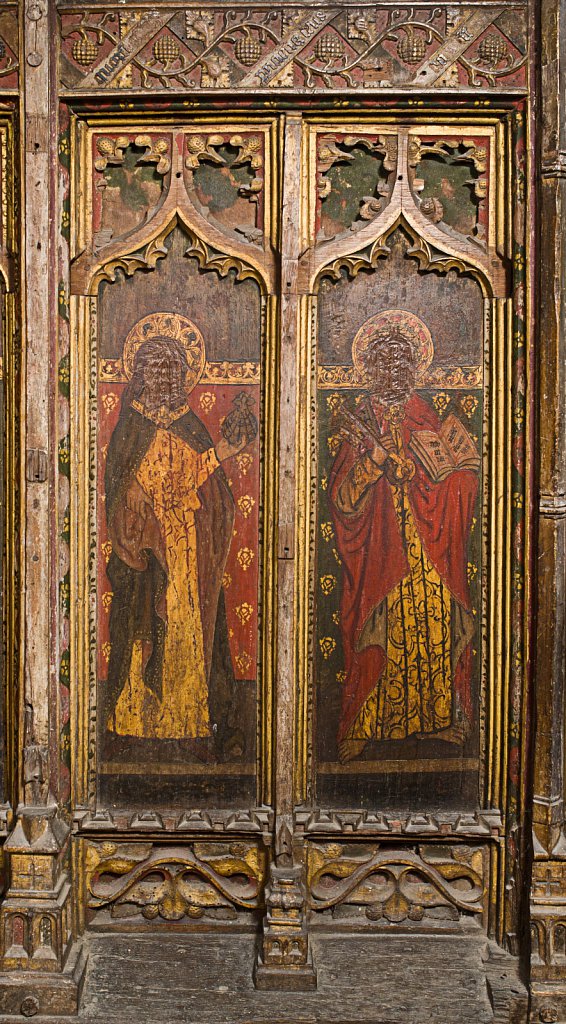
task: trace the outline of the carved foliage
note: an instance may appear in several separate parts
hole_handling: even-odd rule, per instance
[[[264,158],[262,136],[250,133],[240,134],[216,134],[205,136],[187,134],[186,139],[187,155],[185,161],[187,172],[187,186],[190,191],[195,190],[203,196],[203,201],[216,220],[245,237],[250,242],[260,242],[263,235],[261,224],[261,211],[258,206],[260,194],[264,186],[263,170]],[[245,199],[256,206],[247,206],[241,199]]]
[[[360,851],[336,843],[309,846],[308,882],[310,905],[314,910],[325,910],[343,903],[365,905],[368,919],[376,921],[383,918],[392,923],[399,923],[407,918],[420,922],[431,908],[443,906],[470,913],[480,913],[484,910],[483,857],[481,849],[475,851],[466,847],[436,850],[431,847],[408,848],[366,847]]]
[[[397,140],[395,136],[380,135],[376,138],[360,135],[347,134],[343,135],[321,135],[318,139],[317,189],[321,204],[320,213],[323,230],[326,222],[331,223],[324,233],[328,234],[334,224],[337,230],[356,230],[366,221],[372,220],[388,203],[392,189],[392,174],[395,170],[397,158]]]
[[[452,231],[465,236],[471,236],[485,246],[485,237],[487,213],[484,202],[488,193],[487,167],[488,163],[488,146],[486,140],[438,138],[430,139],[411,136],[408,161],[410,181],[421,212],[433,223],[438,223]]]
[[[514,40],[506,33],[501,10],[444,5],[418,9],[381,4],[368,8],[320,8],[314,11],[306,5],[289,8],[255,9],[237,1],[231,4],[203,8],[139,10],[124,12],[62,9],[63,84],[69,88],[132,88],[168,90],[275,87],[325,90],[379,88],[414,82],[425,88],[432,85],[486,87],[508,80],[514,85],[523,83],[526,37],[523,8],[516,9]]]
[[[94,225],[95,229],[95,245],[99,247],[120,236],[129,232],[143,221],[148,209],[156,206],[163,192],[163,177],[170,170],[170,137],[156,134],[118,135],[101,134],[95,137]]]
[[[148,920],[159,918],[170,921],[200,917],[216,908],[241,908],[253,910],[261,905],[265,866],[263,853],[256,844],[237,842],[229,845],[196,843],[190,846],[154,846],[149,843],[87,843],[86,868],[88,904],[93,910],[109,906],[112,918],[140,914]]]

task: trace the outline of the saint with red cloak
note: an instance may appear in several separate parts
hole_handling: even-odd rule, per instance
[[[222,586],[223,573],[231,541],[234,518],[234,501],[221,463],[245,447],[246,437],[231,445],[223,437],[214,445],[205,427],[187,403],[188,387],[195,382],[183,343],[174,337],[153,335],[140,343],[134,354],[131,378],[123,395],[120,416],[108,446],[105,480],[106,517],[112,550],[106,570],[113,591],[109,625],[111,643],[107,685],[109,713],[107,727],[111,733],[143,739],[185,740],[196,755],[205,759],[225,754],[231,731],[230,706],[234,681]]]
[[[343,566],[340,619],[345,664],[344,683],[338,740],[340,757],[345,761],[361,755],[368,741],[430,737],[461,745],[469,734],[472,718],[471,695],[472,645],[474,626],[467,575],[467,549],[478,487],[479,456],[465,427],[453,417],[457,451],[469,454],[465,468],[445,452],[446,431],[434,409],[414,391],[417,375],[432,357],[432,342],[423,345],[415,320],[431,339],[422,321],[403,311],[388,311],[394,315],[386,326],[370,325],[377,320],[383,325],[385,313],[371,319],[353,357],[367,384],[367,393],[350,412],[344,402],[337,415],[343,440],[333,464],[328,485],[337,550]]]

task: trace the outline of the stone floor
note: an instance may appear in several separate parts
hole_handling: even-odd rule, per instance
[[[524,991],[516,978],[513,960],[503,957],[490,969],[492,977],[488,986],[484,963],[486,944],[481,935],[423,936],[396,934],[335,935],[317,934],[311,942],[318,972],[317,992],[293,993],[256,992],[251,981],[256,941],[254,935],[168,934],[112,934],[93,934],[88,938],[89,959],[79,1024],[360,1024],[497,1024],[504,1021],[519,1024],[527,1020]],[[55,1024],[54,1017],[33,1017],[34,1024]]]

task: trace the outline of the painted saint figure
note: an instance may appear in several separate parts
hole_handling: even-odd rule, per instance
[[[479,454],[463,424],[452,415],[442,422],[432,407],[414,391],[417,378],[432,358],[432,342],[424,323],[404,311],[391,311],[372,318],[359,333],[354,344],[354,362],[367,385],[367,393],[353,410],[343,403],[337,414],[342,440],[329,480],[332,516],[343,572],[340,617],[345,663],[345,677],[338,741],[342,761],[361,755],[369,740],[400,740],[429,737],[462,744],[469,733],[472,716],[470,688],[474,624],[467,578],[467,549],[478,485]]]
[[[188,386],[196,381],[183,344],[175,337],[152,336],[138,344],[132,359],[131,378],[123,395],[120,416],[108,447],[105,483],[107,524],[113,550],[106,569],[113,593],[109,624],[111,647],[108,678],[111,711],[107,727],[115,734],[150,739],[190,739],[198,756],[212,757],[213,737],[217,744],[227,741],[229,692],[233,676],[221,582],[233,530],[234,502],[221,462],[243,449],[249,438],[238,438],[236,445],[221,438],[214,446],[205,426],[187,404]]]

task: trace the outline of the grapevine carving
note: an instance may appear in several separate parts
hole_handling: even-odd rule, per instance
[[[498,10],[483,12],[480,29],[466,35],[466,19],[473,17],[474,8],[459,8],[460,22],[455,25],[450,5],[441,4],[422,9],[377,5],[371,8],[329,11],[329,16],[297,42],[265,79],[255,79],[253,71],[272,55],[289,46],[295,27],[313,14],[308,8],[256,10],[236,0],[229,6],[200,8],[123,12],[84,10],[77,19],[76,11],[62,7],[62,39],[64,52],[86,79],[96,78],[98,87],[172,90],[254,87],[258,84],[313,89],[360,89],[405,84],[413,80],[427,86],[436,81],[448,86],[490,87],[522,70],[527,57],[515,42],[511,43],[497,25]],[[111,81],[107,81],[104,58],[110,48],[112,52],[145,22],[149,28],[142,44],[122,52],[119,71],[114,64]],[[462,39],[456,55],[443,56],[442,48],[449,37]],[[426,83],[417,76],[426,63],[434,64],[434,75]],[[75,75],[70,87],[82,88]],[[158,22],[152,34],[152,14]]]

